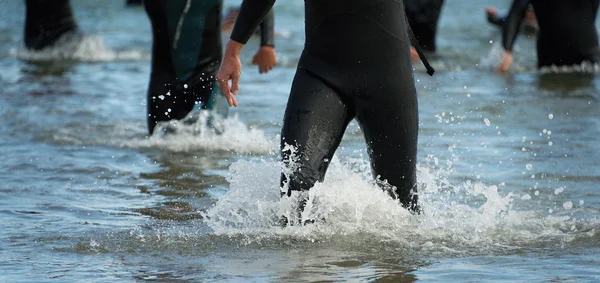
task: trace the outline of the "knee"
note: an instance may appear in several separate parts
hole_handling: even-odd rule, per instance
[[[312,188],[316,182],[320,180],[320,173],[316,170],[312,169],[308,167],[300,167],[295,170],[291,170],[287,172],[282,172],[281,178],[282,196],[287,194],[288,198],[290,196],[292,191],[306,191]]]

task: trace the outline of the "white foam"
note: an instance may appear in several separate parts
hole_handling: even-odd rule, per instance
[[[22,47],[18,49],[15,48],[11,49],[10,54],[19,59],[34,61],[72,60],[88,62],[118,61],[141,60],[149,60],[149,55],[138,50],[120,51],[114,51],[106,47],[103,38],[98,36],[83,35],[65,35],[51,46],[39,51],[31,50]]]
[[[596,73],[600,72],[600,64],[596,63],[584,62],[580,64],[569,66],[554,66],[543,67],[539,69],[539,72],[543,74],[568,73]],[[501,63],[504,55],[504,49],[499,42],[494,42],[486,55],[480,58],[480,65],[482,68],[495,70]],[[523,72],[529,70],[523,65],[519,64],[519,62],[513,62],[511,69],[517,71]],[[518,51],[518,47],[515,47],[515,51]]]
[[[555,65],[547,67],[542,67],[539,72],[543,74],[574,73],[596,73],[600,72],[600,64],[596,63],[584,62],[578,65],[566,66],[555,66]]]
[[[489,51],[485,56],[480,58],[480,62],[479,65],[484,68],[493,69],[497,68],[501,63],[504,52],[502,45],[497,42],[494,42],[491,46],[491,47]]]
[[[492,43],[490,49],[487,54],[486,54],[480,58],[479,67],[481,68],[495,71],[499,67],[502,62],[503,57],[505,52],[504,47],[497,41]],[[521,64],[526,62],[519,62],[516,60],[514,60],[510,68],[512,71],[521,72],[535,70],[527,67]],[[519,48],[515,46],[513,53],[518,52]]]
[[[204,114],[193,124],[188,124],[175,120],[169,122],[158,126],[155,134],[149,137],[129,140],[122,142],[121,146],[137,148],[159,148],[177,152],[186,152],[196,150],[215,150],[232,151],[247,154],[269,154],[275,152],[279,146],[273,141],[277,139],[268,139],[263,130],[250,127],[240,121],[237,115],[219,121],[220,132],[207,125],[208,116]],[[168,134],[161,134],[160,127],[169,127],[175,132]],[[201,111],[205,113],[208,111]]]
[[[276,224],[280,215],[293,212],[293,198],[280,199],[279,180],[281,172],[280,162],[275,160],[254,163],[246,161],[238,161],[231,165],[229,175],[230,189],[205,214],[207,225],[218,235],[243,235],[251,241],[268,238],[295,237],[306,240],[325,239],[367,234],[372,241],[395,241],[414,249],[437,253],[462,253],[501,248],[516,249],[528,244],[535,245],[540,241],[567,241],[579,237],[594,237],[595,230],[590,233],[590,227],[597,227],[598,220],[576,220],[566,216],[547,215],[544,208],[528,211],[512,209],[515,201],[537,203],[538,197],[525,198],[502,187],[467,181],[461,184],[450,184],[444,176],[452,171],[443,171],[428,165],[420,165],[418,169],[420,204],[424,212],[422,215],[412,215],[380,189],[362,172],[353,172],[347,163],[334,158],[324,182],[316,184],[308,193],[309,199],[301,218],[318,220],[314,224],[282,228]],[[564,205],[564,209],[571,209],[573,205]]]

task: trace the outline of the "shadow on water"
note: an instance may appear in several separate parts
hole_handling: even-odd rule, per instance
[[[225,177],[213,172],[228,169],[221,161],[228,157],[225,153],[200,151],[195,153],[160,153],[150,158],[159,166],[158,171],[139,174],[145,183],[151,182],[151,186],[146,185],[138,187],[142,193],[153,194],[164,197],[165,200],[151,207],[136,209],[140,214],[163,220],[186,220],[202,218],[199,202],[206,202],[209,190],[216,187],[228,185]]]
[[[599,97],[596,94],[598,90],[595,73],[577,73],[573,72],[571,73],[540,73],[537,82],[538,88],[547,93],[551,93],[554,95],[558,95],[571,97],[573,96],[590,98],[597,102]]]
[[[30,77],[44,77],[46,76],[61,77],[70,72],[77,63],[76,61],[56,60],[58,61],[46,61],[24,60],[25,64],[21,70],[22,73],[25,78]]]
[[[202,225],[196,221],[187,221],[178,223],[168,222],[130,232],[116,233],[90,239],[85,237],[77,237],[71,246],[55,249],[59,253],[75,253],[85,257],[106,257],[114,260],[114,253],[119,255],[118,263],[114,263],[115,267],[132,271],[121,275],[143,281],[194,282],[200,280],[216,280],[230,282],[299,282],[338,281],[351,282],[355,281],[384,282],[414,282],[418,280],[416,271],[432,264],[429,260],[420,259],[408,249],[392,243],[379,242],[359,235],[354,235],[347,238],[335,238],[319,241],[302,240],[297,238],[279,237],[248,243],[244,235],[232,236],[218,236],[200,232]]]

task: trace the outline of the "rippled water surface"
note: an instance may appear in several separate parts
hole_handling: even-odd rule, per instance
[[[485,22],[483,10],[488,3],[473,0],[447,1],[440,24],[439,57],[432,63],[437,70],[434,78],[426,75],[420,63],[415,65],[420,115],[418,176],[424,215],[414,216],[405,211],[372,184],[363,137],[356,124],[351,124],[324,180],[311,191],[306,213],[327,220],[309,226],[281,228],[273,224],[278,214],[290,206],[279,198],[278,136],[292,78],[303,43],[303,0],[279,0],[275,7],[279,66],[267,75],[261,75],[248,63],[259,41],[252,40],[244,52],[244,69],[238,107],[224,124],[225,132],[220,135],[198,125],[169,137],[146,137],[145,94],[149,76],[151,32],[143,7],[125,8],[124,1],[73,1],[75,15],[87,37],[80,43],[35,54],[22,49],[24,1],[4,0],[0,14],[0,216],[0,282],[152,281],[157,282],[357,282],[366,281],[389,282],[475,282],[498,281],[521,282],[596,282],[600,280],[600,142],[600,81],[596,73],[586,75],[553,71],[543,74],[535,70],[535,40],[524,36],[518,38],[513,69],[503,76],[490,70],[500,40],[499,31]],[[488,1],[505,11],[509,1]],[[232,0],[226,6],[239,4]]]

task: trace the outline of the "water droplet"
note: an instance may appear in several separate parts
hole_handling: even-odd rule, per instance
[[[554,117],[552,113],[548,114],[548,119],[553,119]]]
[[[573,203],[570,201],[563,203],[563,207],[567,210],[571,209],[573,207]]]
[[[526,164],[526,166],[525,166],[527,170],[531,170],[532,168],[532,164]]]
[[[486,126],[490,126],[491,123],[490,122],[488,118],[485,118],[484,121],[486,125]]]

